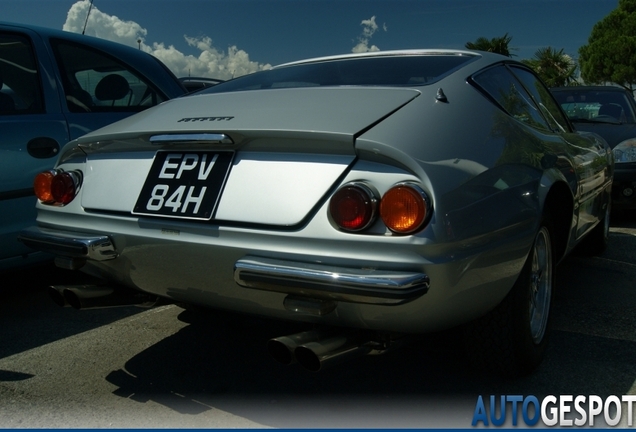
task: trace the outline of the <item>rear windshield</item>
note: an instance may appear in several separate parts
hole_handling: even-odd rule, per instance
[[[200,93],[209,93],[280,88],[331,86],[413,86],[431,84],[477,57],[469,55],[449,54],[421,55],[384,56],[342,59],[285,66],[240,77],[215,86]]]
[[[635,114],[632,108],[632,104],[628,99],[630,96],[624,92],[619,91],[592,89],[594,90],[571,88],[573,89],[553,91],[555,97],[571,121],[588,122],[610,122],[631,123],[635,123]]]

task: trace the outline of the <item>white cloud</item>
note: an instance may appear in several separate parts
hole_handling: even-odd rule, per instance
[[[379,28],[375,20],[376,16],[372,16],[370,19],[364,20],[360,24],[363,28],[361,35],[357,39],[358,43],[353,47],[352,52],[355,53],[371,52],[380,51],[380,49],[375,45],[369,45],[370,40]],[[388,30],[386,24],[383,24],[382,28],[385,32]]]
[[[162,61],[178,76],[200,76],[221,79],[227,79],[253,72],[270,68],[271,65],[251,61],[248,54],[234,46],[230,46],[226,53],[215,48],[212,40],[208,37],[201,37],[195,38],[184,35],[185,41],[192,47],[199,51],[198,56],[184,54],[171,45],[167,45],[162,42],[147,42],[148,31],[136,22],[132,21],[125,21],[115,16],[109,15],[99,10],[93,5],[90,12],[85,34],[113,41],[137,48],[154,55]],[[73,4],[67,15],[63,30],[78,33],[82,33],[84,29],[87,15],[91,6],[89,0],[81,0]]]

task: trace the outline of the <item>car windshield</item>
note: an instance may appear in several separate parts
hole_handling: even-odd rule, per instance
[[[235,91],[281,88],[331,86],[413,86],[433,83],[477,56],[464,54],[429,54],[425,55],[399,55],[338,59],[312,62],[278,67],[270,70],[249,74],[215,86],[200,93],[215,93]]]
[[[632,103],[628,100],[628,95],[622,91],[577,89],[573,88],[572,90],[563,90],[555,91],[554,95],[557,100],[570,119],[575,122],[623,123],[635,123],[636,121]]]

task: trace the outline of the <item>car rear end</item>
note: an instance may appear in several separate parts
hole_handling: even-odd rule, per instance
[[[451,104],[439,86],[322,86],[230,91],[196,95],[171,101],[76,140],[66,147],[55,170],[42,176],[43,189],[55,192],[40,197],[38,225],[22,234],[23,242],[56,254],[58,266],[78,268],[112,283],[176,301],[266,316],[362,329],[414,333],[450,327],[477,317],[500,302],[514,282],[533,240],[533,203],[520,204],[529,209],[520,219],[511,205],[481,226],[468,227],[456,222],[472,209],[490,207],[495,197],[463,210],[450,192],[489,167],[465,160],[428,164],[423,158],[432,152],[464,154],[467,140],[486,142],[491,136],[493,105],[471,87],[465,93],[467,71],[460,66],[479,57],[472,55],[430,79],[446,88]],[[467,146],[483,164],[493,164],[497,154]],[[484,121],[471,122],[467,130],[460,127],[468,112]],[[517,207],[519,191],[512,188],[505,195]],[[445,148],[423,143],[446,142]],[[503,220],[505,225],[489,229]]]

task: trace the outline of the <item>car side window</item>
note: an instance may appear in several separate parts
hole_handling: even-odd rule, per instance
[[[51,40],[62,79],[67,105],[70,112],[137,112],[160,103],[168,99],[156,91],[147,80],[123,63],[107,54],[83,45],[60,40]]]
[[[30,40],[25,36],[9,33],[0,33],[0,115],[15,115],[39,113],[43,112],[43,97],[37,65]]]
[[[575,121],[587,121],[610,122],[617,121],[623,123],[636,123],[633,107],[633,103],[629,99],[633,98],[629,93],[613,90],[605,90],[602,86],[599,90],[574,87],[569,87],[565,90],[558,90],[554,92],[554,96],[570,120]]]
[[[550,92],[536,76],[528,70],[515,66],[511,66],[512,71],[534,98],[541,111],[554,131],[570,131],[569,124]]]
[[[532,98],[520,82],[504,65],[499,65],[485,70],[472,77],[473,81],[502,107],[507,112],[513,117],[518,120],[533,127],[544,130],[552,130],[535,104]]]

